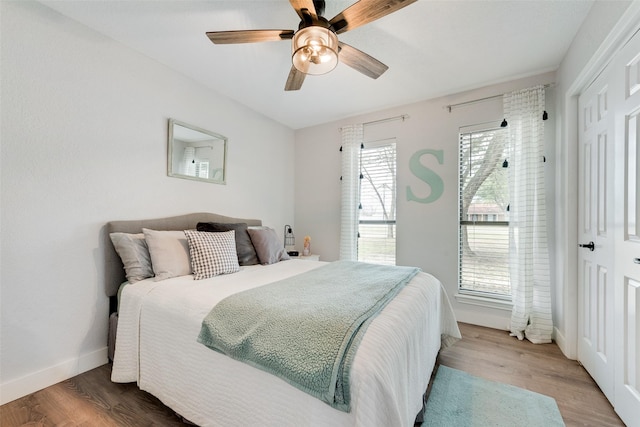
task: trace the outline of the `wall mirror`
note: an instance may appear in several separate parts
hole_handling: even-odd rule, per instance
[[[170,119],[168,137],[168,176],[222,184],[226,184],[226,164],[227,138],[223,136],[207,130],[172,119]]]

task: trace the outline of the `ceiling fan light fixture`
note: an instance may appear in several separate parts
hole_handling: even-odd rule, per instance
[[[338,60],[338,39],[335,33],[328,28],[317,26],[310,26],[301,29],[296,32],[293,38],[292,45],[292,61],[294,66],[297,70],[306,74],[317,75],[325,74],[331,71],[337,66]]]

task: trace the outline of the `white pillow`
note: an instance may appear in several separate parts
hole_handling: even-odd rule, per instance
[[[143,233],[133,234],[118,232],[110,233],[110,238],[116,251],[120,257],[124,266],[126,277],[129,283],[133,283],[154,276],[149,251]]]
[[[156,282],[173,277],[188,275],[192,273],[189,255],[189,250],[186,237],[184,231],[159,231],[143,228],[143,232],[148,246]]]
[[[231,230],[223,232],[211,232],[191,230],[184,230],[188,242],[194,279],[199,280],[223,274],[228,274],[237,272],[240,268],[236,251],[235,230]]]

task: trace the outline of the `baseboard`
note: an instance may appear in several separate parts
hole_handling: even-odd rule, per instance
[[[108,351],[107,346],[93,352],[64,362],[49,368],[26,375],[20,378],[8,381],[0,385],[0,405],[7,403],[50,386],[105,364],[109,361],[107,357]]]
[[[509,324],[510,320],[510,316],[507,316],[502,313],[494,314],[486,313],[479,315],[478,313],[459,310],[455,313],[457,321],[490,328],[507,331],[510,330]]]
[[[557,327],[554,327],[553,334],[553,338],[558,347],[567,358],[572,360],[576,360],[577,356],[568,345],[568,344],[564,335]]]

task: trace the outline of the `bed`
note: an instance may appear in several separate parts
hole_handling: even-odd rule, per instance
[[[114,249],[109,247],[108,260],[112,295],[119,294],[117,309],[117,329],[112,371],[112,382],[137,382],[139,388],[152,394],[185,419],[200,426],[284,425],[289,426],[411,426],[423,408],[423,398],[440,348],[454,342],[460,335],[449,301],[440,282],[428,273],[418,272],[395,296],[369,324],[355,352],[350,368],[350,407],[348,411],[337,409],[270,373],[206,347],[198,341],[204,317],[221,301],[239,292],[252,289],[325,268],[329,263],[297,259],[285,260],[266,265],[242,265],[237,272],[195,280],[193,275],[182,275],[159,280],[144,278],[128,285],[124,277],[122,261]],[[105,228],[106,233],[140,234],[143,230],[192,230],[200,223],[245,224],[249,228],[261,229],[261,220],[236,218],[206,213],[150,220],[109,222]]]

